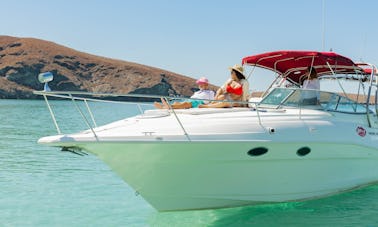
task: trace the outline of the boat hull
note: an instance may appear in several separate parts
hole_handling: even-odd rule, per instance
[[[320,143],[267,143],[263,141],[211,142],[166,142],[102,142],[75,144],[80,148],[96,155],[107,164],[139,194],[143,196],[153,207],[160,211],[202,209],[240,206],[249,204],[294,201],[321,197],[352,189],[378,181],[378,154],[375,148],[350,144]]]

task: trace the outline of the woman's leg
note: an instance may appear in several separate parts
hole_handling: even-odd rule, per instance
[[[160,100],[162,101],[162,105],[164,109],[171,109],[169,108],[176,109],[185,109],[193,107],[191,106],[193,105],[189,102],[175,102],[172,104],[166,103],[168,102],[164,99]]]
[[[219,96],[224,96],[224,92],[222,88],[219,88],[216,93],[214,99],[217,100],[224,100],[219,98],[222,98]]]
[[[161,98],[161,103],[157,102],[154,102],[154,104],[155,108],[162,109],[169,109],[169,105],[164,98]]]

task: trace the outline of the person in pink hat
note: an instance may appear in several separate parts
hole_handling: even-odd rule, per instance
[[[179,109],[196,108],[200,105],[209,103],[212,100],[214,100],[215,94],[215,92],[209,89],[209,82],[207,78],[204,77],[200,77],[196,82],[199,88],[199,90],[194,93],[190,98],[189,100],[182,102],[175,102],[171,104],[167,103],[167,102],[163,97],[161,100],[162,103],[156,102],[154,104],[155,107],[161,109]]]

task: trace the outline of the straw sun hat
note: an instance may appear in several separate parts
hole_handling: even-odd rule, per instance
[[[244,71],[243,67],[241,65],[235,64],[234,66],[230,67],[229,66],[229,70],[233,70],[232,69],[237,71],[243,75],[244,76],[243,70]]]

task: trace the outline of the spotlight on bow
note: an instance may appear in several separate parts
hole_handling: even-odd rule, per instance
[[[38,79],[40,83],[44,83],[44,91],[51,91],[51,90],[48,85],[48,81],[49,82],[53,80],[53,74],[50,72],[43,72],[45,73],[41,73],[38,75]]]

